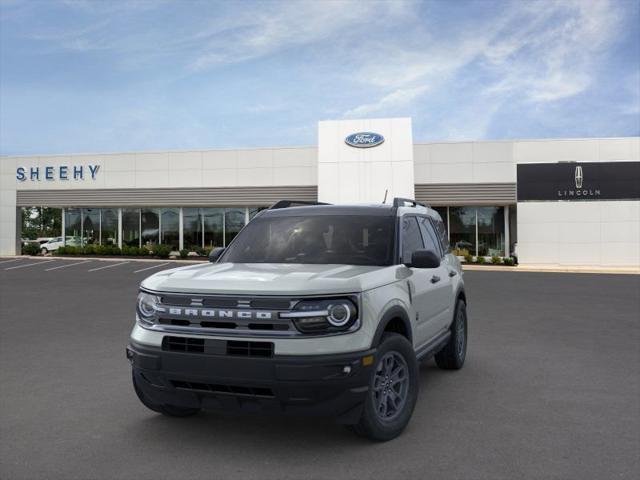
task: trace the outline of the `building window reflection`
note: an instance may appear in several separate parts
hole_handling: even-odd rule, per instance
[[[477,214],[478,236],[478,255],[483,256],[504,256],[505,227],[504,214],[504,207],[477,207]]]
[[[202,213],[204,228],[204,247],[209,248],[220,247],[224,245],[224,209],[220,208],[203,208]]]
[[[198,248],[202,248],[202,243],[203,239],[202,234],[202,222],[201,213],[199,208],[183,208],[183,244],[185,249],[190,250]]]
[[[155,208],[143,208],[141,211],[141,225],[142,231],[141,235],[142,241],[142,245],[151,247],[159,243],[160,224],[159,209]]]
[[[65,245],[72,246],[81,246],[81,228],[82,223],[81,218],[81,208],[70,208],[64,210],[65,220]]]
[[[246,208],[227,208],[225,211],[225,245],[228,245],[242,228],[243,228],[246,222]]]
[[[99,244],[100,238],[100,209],[90,208],[82,208],[82,237],[81,241],[82,245]]]
[[[179,208],[163,208],[161,211],[160,226],[161,224],[160,243],[168,246],[175,251],[179,248]]]
[[[118,232],[118,209],[112,208],[106,208],[101,210],[101,244],[110,246],[119,244],[117,236]]]
[[[126,209],[122,209],[122,244],[127,246],[140,247],[140,209]]]
[[[449,235],[452,252],[457,255],[462,256],[469,254],[476,255],[476,207],[449,207],[449,226],[450,230]]]

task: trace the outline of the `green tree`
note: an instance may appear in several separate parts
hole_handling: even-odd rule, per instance
[[[22,210],[22,238],[35,239],[39,237],[52,237],[62,235],[62,221],[61,217],[62,213],[61,209],[49,207],[24,207]]]

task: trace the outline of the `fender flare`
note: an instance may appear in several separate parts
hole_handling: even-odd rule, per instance
[[[398,305],[394,305],[387,310],[383,315],[376,329],[372,342],[372,348],[379,345],[385,330],[390,321],[395,318],[399,318],[403,323],[406,330],[409,342],[413,343],[412,334],[412,328],[409,316],[405,309]]]

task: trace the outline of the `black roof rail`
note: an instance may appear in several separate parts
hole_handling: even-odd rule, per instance
[[[409,206],[413,207],[420,206],[427,208],[430,208],[426,204],[419,202],[413,199],[409,199],[405,198],[395,197],[393,201],[393,207],[396,208],[406,206],[408,206],[404,204],[410,204]]]
[[[328,203],[311,201],[291,200],[280,200],[268,208],[271,209],[280,209],[293,207],[298,206],[302,206],[325,205],[331,205]]]

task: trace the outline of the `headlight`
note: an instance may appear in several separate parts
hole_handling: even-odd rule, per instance
[[[137,313],[140,320],[145,323],[150,324],[155,323],[157,308],[158,304],[160,303],[160,299],[156,296],[145,292],[140,292],[137,299]]]
[[[334,299],[306,300],[301,301],[295,306],[293,311],[280,313],[280,317],[292,319],[297,329],[303,333],[328,333],[344,331],[348,330],[354,326],[358,319],[358,312],[355,302],[347,298],[338,298]]]

